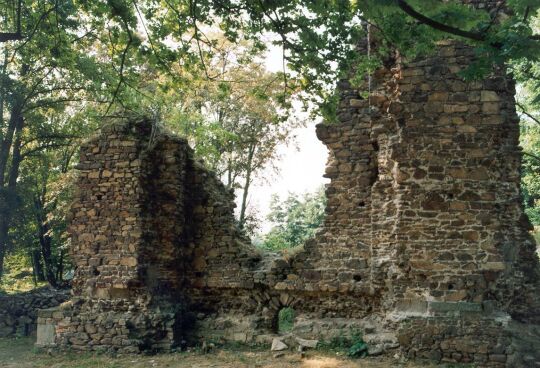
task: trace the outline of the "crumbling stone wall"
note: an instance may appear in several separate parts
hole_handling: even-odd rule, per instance
[[[199,163],[193,159],[193,153],[185,140],[162,132],[148,120],[111,125],[81,147],[76,199],[73,204],[70,231],[72,235],[72,258],[76,267],[72,300],[60,308],[41,311],[40,318],[44,333],[38,345],[68,345],[76,349],[136,351],[145,350],[168,350],[188,339],[195,320],[192,311],[212,307],[212,298],[220,298],[225,289],[254,288],[254,275],[248,271],[261,257],[235,226],[233,194]]]
[[[14,294],[0,294],[0,337],[26,336],[35,334],[37,327],[37,313],[39,309],[54,307],[69,299],[70,294],[68,290],[59,290],[46,287],[26,292]]]
[[[74,261],[77,267],[72,301],[61,308],[40,313],[41,345],[70,346],[77,349],[134,351],[165,350],[200,339],[221,339],[265,343],[275,331],[279,309],[291,305],[298,315],[293,332],[304,338],[326,338],[360,328],[367,342],[385,349],[398,349],[407,357],[490,366],[530,367],[540,360],[539,264],[520,197],[519,174],[521,154],[518,144],[518,120],[514,106],[514,84],[500,69],[482,81],[466,82],[458,75],[474,58],[470,48],[455,42],[442,42],[433,57],[414,61],[402,60],[397,51],[370,79],[369,98],[361,97],[366,85],[353,86],[348,80],[339,82],[341,98],[337,124],[319,124],[316,134],[329,149],[326,219],[320,232],[298,253],[286,258],[257,251],[235,225],[233,194],[197,160],[184,140],[161,131],[147,120],[109,126],[81,148],[80,176],[71,225]],[[491,2],[471,1],[477,6],[492,6]],[[368,48],[366,39],[360,48]]]

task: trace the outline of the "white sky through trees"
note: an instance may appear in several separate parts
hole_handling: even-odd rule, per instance
[[[295,129],[292,134],[296,137],[290,145],[283,144],[278,148],[280,157],[279,161],[275,165],[279,171],[276,175],[273,170],[268,169],[256,178],[250,191],[249,198],[249,208],[261,221],[261,232],[266,233],[273,226],[266,219],[270,209],[270,202],[272,194],[278,194],[283,200],[289,192],[299,193],[312,192],[329,180],[322,177],[326,164],[328,153],[326,147],[316,138],[315,127],[318,121],[309,120],[306,113],[301,112],[300,104],[295,104],[295,108],[291,113],[306,116],[307,126]],[[270,44],[265,63],[268,70],[272,72],[283,71],[282,49]]]

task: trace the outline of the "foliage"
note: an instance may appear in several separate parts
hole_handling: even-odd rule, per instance
[[[46,285],[46,282],[36,282],[33,276],[31,260],[28,253],[19,251],[11,254],[6,258],[5,265],[6,271],[3,278],[0,281],[0,292],[15,293],[27,291],[37,287]]]
[[[159,76],[154,81],[145,79],[139,89],[152,95],[152,99],[134,98],[133,109],[145,110],[153,109],[158,117],[171,130],[187,138],[195,150],[196,155],[223,180],[227,187],[234,190],[241,199],[239,214],[239,223],[247,232],[258,222],[249,211],[249,191],[254,180],[260,173],[275,170],[274,162],[279,158],[277,148],[278,144],[287,144],[290,140],[291,130],[303,123],[294,116],[288,113],[290,106],[287,100],[288,93],[279,74],[266,71],[260,52],[253,42],[241,42],[234,45],[221,35],[214,35],[215,45],[213,54],[204,59],[204,70],[201,75],[193,74],[182,82],[166,74],[160,73],[158,69],[148,69],[148,73]],[[174,67],[173,71],[181,74],[183,69]],[[215,77],[208,79],[203,73],[208,73]]]
[[[525,211],[534,226],[540,226],[540,159],[537,155],[540,150],[540,126],[529,122],[523,122],[521,126],[521,131],[520,142],[525,154],[523,158],[522,165],[521,185],[525,208]]]
[[[367,356],[368,351],[368,347],[366,343],[362,340],[361,339],[357,341],[349,348],[349,349],[347,353],[348,356],[354,358],[362,358],[366,356]]]
[[[324,218],[326,203],[326,199],[323,186],[313,193],[308,193],[301,197],[291,193],[285,200],[281,202],[278,196],[274,195],[271,204],[271,211],[267,219],[276,225],[265,236],[262,247],[272,250],[280,250],[289,249],[304,244],[305,241],[313,237],[316,231],[320,226]]]
[[[286,333],[292,331],[293,327],[294,327],[295,313],[294,309],[290,307],[285,307],[280,310],[278,314],[278,332],[281,333]]]
[[[328,341],[324,341],[320,342],[319,347],[320,349],[346,353],[349,357],[356,358],[363,357],[367,356],[368,348],[367,344],[364,342],[362,332],[356,329],[351,329],[347,335],[344,330],[339,334],[333,337]]]

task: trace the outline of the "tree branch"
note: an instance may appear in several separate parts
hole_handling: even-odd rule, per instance
[[[531,153],[523,151],[523,155],[529,156],[530,157],[539,162],[540,162],[540,157]]]
[[[128,51],[133,41],[132,33],[128,23],[125,19],[121,17],[121,20],[125,27],[128,37],[128,41],[124,50],[121,57],[121,62],[119,72],[119,80],[115,90],[111,101],[104,115],[107,115],[110,109],[117,98],[122,84],[124,83],[124,71],[125,63]]]
[[[398,7],[402,10],[407,14],[420,22],[440,31],[462,37],[476,41],[485,41],[487,32],[479,33],[475,32],[467,31],[441,23],[422,14],[418,12],[413,8],[404,0],[396,0]],[[527,38],[537,41],[540,40],[540,35],[532,35]],[[502,45],[498,43],[493,43],[492,46],[499,49]]]
[[[531,114],[526,111],[523,105],[516,101],[516,105],[521,111],[521,112],[532,120],[539,125],[540,125],[540,119],[539,119],[535,117]]]
[[[23,38],[22,34],[19,32],[10,33],[6,33],[2,32],[1,34],[0,32],[0,42],[14,41],[18,40],[22,40]]]
[[[486,38],[483,35],[476,33],[462,30],[439,22],[427,17],[413,9],[406,1],[402,0],[397,0],[397,6],[410,16],[424,24],[441,31],[477,41],[482,41]]]

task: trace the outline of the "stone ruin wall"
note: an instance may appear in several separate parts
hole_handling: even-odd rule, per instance
[[[483,81],[465,82],[458,75],[473,59],[472,50],[458,43],[441,43],[437,54],[422,61],[404,62],[397,53],[371,78],[369,99],[360,97],[366,86],[352,86],[347,80],[339,83],[341,98],[337,124],[319,124],[316,134],[329,150],[326,220],[315,239],[307,242],[303,251],[287,258],[259,252],[235,226],[233,196],[214,175],[193,158],[193,152],[183,139],[156,130],[148,120],[110,126],[81,148],[80,177],[71,226],[74,262],[77,266],[72,300],[58,308],[41,311],[39,321],[44,332],[37,343],[87,350],[169,350],[175,346],[210,338],[265,343],[276,333],[277,315],[281,307],[292,306],[297,314],[294,333],[302,337],[325,339],[360,328],[367,343],[391,351],[397,348],[407,357],[449,362],[475,363],[479,366],[534,366],[540,359],[539,265],[528,221],[523,212],[519,186],[520,150],[518,146],[519,127],[514,105],[514,83],[499,69]]]
[[[47,287],[42,287],[31,291],[14,294],[4,294],[0,293],[0,337],[17,337],[35,335],[37,328],[37,311],[40,309],[55,307],[69,299],[70,295],[69,290],[57,290]]]

